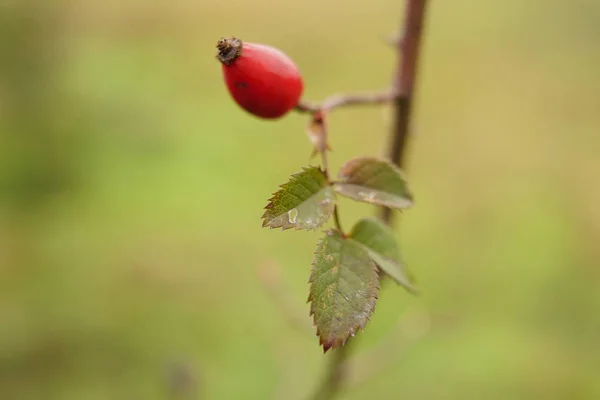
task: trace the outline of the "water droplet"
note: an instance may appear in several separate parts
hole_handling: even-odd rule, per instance
[[[298,212],[299,211],[295,208],[289,210],[288,213],[289,222],[293,224],[295,224],[297,220]]]
[[[371,192],[359,191],[358,194],[362,199],[368,202],[371,202],[376,198],[377,194],[376,192]]]

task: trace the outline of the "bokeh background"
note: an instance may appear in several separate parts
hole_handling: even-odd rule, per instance
[[[224,88],[214,46],[222,35],[279,46],[298,62],[306,83],[305,97],[314,101],[333,93],[384,88],[390,80],[396,56],[384,39],[397,30],[405,1],[320,0],[286,1],[260,0],[60,1],[4,0],[0,8],[0,400],[174,399],[306,399],[320,380],[332,353],[322,354],[308,316],[307,293],[312,252],[319,233],[261,230],[262,209],[277,186],[308,163],[311,149],[304,133],[306,116],[294,114],[276,122],[258,121],[235,106]],[[415,108],[414,130],[407,169],[417,205],[402,215],[398,236],[405,258],[424,293],[416,299],[394,285],[386,285],[371,323],[359,337],[343,399],[599,399],[600,387],[600,2],[593,0],[509,0],[489,2],[439,0],[430,2]],[[365,107],[335,111],[330,121],[333,169],[353,156],[383,154],[390,110]],[[373,208],[341,201],[342,222],[347,226]]]

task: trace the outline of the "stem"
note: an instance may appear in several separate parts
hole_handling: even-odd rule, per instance
[[[322,161],[324,173],[327,179],[329,180],[329,172],[328,165],[327,150],[320,152]]]
[[[339,94],[326,98],[321,104],[315,104],[304,101],[301,100],[296,107],[296,111],[306,113],[315,113],[319,111],[330,111],[337,108],[353,105],[377,105],[395,101],[398,97],[398,92],[393,88],[379,92],[369,93],[345,94]]]
[[[336,227],[344,236],[343,228],[342,230],[339,214],[338,206],[336,205],[335,204],[333,213],[334,221]],[[325,176],[329,180],[328,160],[327,155],[327,150],[325,150],[321,152],[321,157]]]
[[[333,351],[330,367],[327,371],[323,381],[318,389],[315,393],[312,399],[315,400],[328,400],[334,398],[344,381],[346,373],[346,357],[347,353],[342,350],[347,349],[349,342],[344,346]]]
[[[340,232],[345,236],[342,229],[339,215],[338,206],[336,206],[338,205],[334,206],[334,210],[333,214],[334,220],[335,225]]]
[[[392,162],[401,167],[405,158],[407,138],[409,133],[411,116],[413,91],[415,84],[417,72],[417,64],[424,20],[427,0],[408,0],[404,23],[404,32],[401,40],[397,40],[396,47],[398,59],[394,75],[393,89],[386,93],[394,95],[386,99],[395,101],[394,123],[391,131],[387,149],[387,155]],[[326,377],[314,394],[313,399],[318,400],[333,399],[344,383],[348,355],[351,348],[349,341],[346,345],[334,350],[332,359]],[[377,96],[362,97],[362,102],[356,101],[359,97],[349,96],[347,98],[353,100],[324,102],[324,106],[330,103],[329,107],[333,108],[349,104],[356,104],[377,103],[374,99],[383,99]],[[389,225],[393,224],[392,213],[384,208],[381,214],[383,221]],[[311,112],[310,108],[298,110]]]

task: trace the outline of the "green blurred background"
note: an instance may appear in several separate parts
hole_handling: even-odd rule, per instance
[[[304,72],[306,99],[318,100],[332,93],[383,88],[389,83],[396,56],[383,40],[397,29],[405,1],[314,0],[279,2],[272,0],[50,1],[6,0],[0,8],[0,399],[306,399],[319,381],[332,354],[323,355],[308,316],[307,293],[312,251],[320,233],[282,232],[261,229],[260,215],[269,195],[292,174],[312,161],[304,129],[306,116],[294,114],[276,122],[260,121],[238,109],[224,88],[214,46],[221,36],[236,35],[247,41],[270,43],[286,51]],[[489,2],[432,0],[427,21],[407,172],[417,204],[403,215],[398,235],[405,257],[425,294],[416,299],[393,285],[385,285],[374,317],[358,341],[343,399],[599,399],[600,391],[600,3],[596,0],[509,0]],[[365,107],[335,111],[330,122],[333,169],[353,156],[382,154],[391,110]],[[341,201],[342,221],[347,226],[373,208]]]

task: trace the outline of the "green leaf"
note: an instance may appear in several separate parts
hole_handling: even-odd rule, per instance
[[[380,221],[374,218],[367,218],[359,221],[353,228],[349,238],[363,246],[368,253],[369,257],[386,273],[397,282],[411,292],[416,294],[418,291],[414,285],[412,277],[407,272],[401,260],[399,248],[395,239],[393,231],[386,225]]]
[[[365,249],[358,242],[345,239],[338,230],[329,230],[317,246],[314,257],[312,273],[310,279],[311,284],[309,298],[311,303],[310,314],[314,316],[314,322],[317,327],[317,333],[320,337],[320,342],[325,352],[330,349],[345,344],[349,337],[355,335],[358,329],[364,330],[366,323],[374,309],[379,291],[379,278],[376,267]]]
[[[313,230],[318,228],[330,218],[333,212],[336,200],[336,196],[325,175],[318,167],[307,167],[301,172],[292,176],[288,182],[280,186],[280,190],[273,194],[263,215],[263,227],[288,229],[293,227],[297,230],[303,229],[308,230]]]
[[[341,181],[334,185],[334,190],[340,194],[358,201],[379,205],[395,209],[402,209],[411,207],[413,203],[412,196],[402,175],[402,171],[392,163],[374,158],[365,157],[351,160],[345,163],[342,167],[339,174]]]

